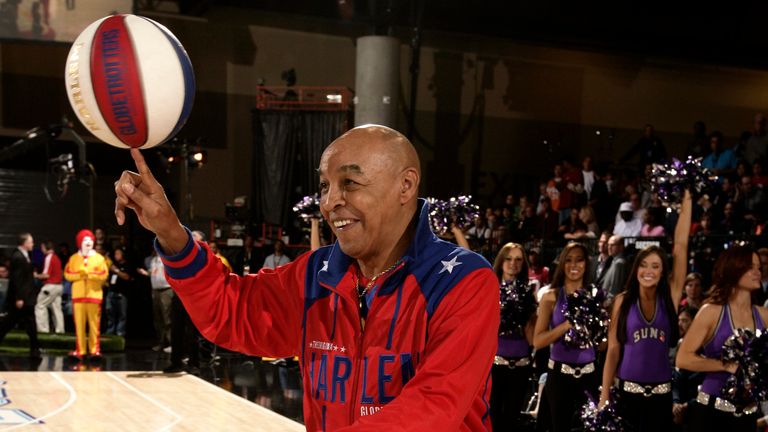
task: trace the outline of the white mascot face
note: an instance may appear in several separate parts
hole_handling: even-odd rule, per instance
[[[89,251],[93,249],[93,244],[94,246],[93,239],[89,236],[85,236],[82,241],[81,246],[81,250],[84,254],[89,252]]]

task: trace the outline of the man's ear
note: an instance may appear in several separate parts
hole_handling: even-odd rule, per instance
[[[401,203],[406,203],[418,195],[418,191],[420,179],[420,176],[417,170],[413,168],[408,168],[401,174],[400,187],[401,185],[400,193]]]

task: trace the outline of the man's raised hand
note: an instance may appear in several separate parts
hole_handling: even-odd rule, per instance
[[[156,180],[138,149],[131,149],[130,151],[136,165],[138,173],[130,171],[124,171],[115,185],[116,198],[115,203],[115,215],[119,225],[124,225],[126,208],[132,209],[136,214],[142,226],[156,234],[163,250],[168,254],[173,254],[182,250],[188,239],[187,233],[182,226],[173,208],[170,204],[161,185]]]

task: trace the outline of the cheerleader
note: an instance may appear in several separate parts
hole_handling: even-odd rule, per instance
[[[624,421],[629,430],[641,432],[671,430],[673,426],[672,409],[672,367],[669,357],[669,350],[676,346],[679,336],[676,312],[681,299],[686,275],[688,240],[691,222],[692,202],[690,192],[685,192],[675,232],[672,269],[670,278],[666,253],[659,246],[650,246],[641,250],[637,255],[623,292],[616,296],[612,310],[599,407],[608,402],[611,387],[615,385],[618,393],[617,411]]]
[[[580,348],[568,345],[564,339],[564,334],[573,326],[563,315],[563,307],[567,296],[585,288],[585,275],[589,274],[588,252],[585,246],[579,243],[571,243],[564,248],[558,259],[558,264],[554,273],[551,286],[542,290],[534,334],[534,348],[539,349],[552,345],[548,364],[548,373],[542,396],[537,425],[538,430],[548,430],[552,432],[568,432],[579,423],[577,413],[587,400],[587,393],[597,397],[598,380],[595,361],[596,355],[594,347]]]
[[[523,426],[521,416],[526,396],[530,387],[529,382],[533,374],[532,348],[535,319],[535,296],[532,288],[529,284],[528,274],[529,268],[527,256],[522,246],[516,243],[507,243],[500,250],[494,261],[494,269],[500,281],[502,324],[499,329],[498,348],[492,371],[493,382],[491,400],[491,414],[493,429],[499,431],[522,430]],[[504,323],[509,323],[515,318],[511,316],[514,312],[507,303],[509,291],[522,288],[530,290],[523,298],[530,302],[528,308],[531,312],[522,329],[518,328],[512,329]]]
[[[768,309],[751,304],[751,293],[760,288],[761,276],[759,256],[748,247],[736,246],[723,251],[715,262],[712,278],[713,285],[708,298],[696,316],[679,349],[676,364],[678,368],[696,371],[705,372],[705,378],[694,404],[690,405],[689,428],[696,431],[711,430],[720,430],[732,432],[754,432],[756,425],[758,408],[757,401],[747,406],[737,406],[721,394],[721,389],[731,374],[735,373],[738,365],[721,361],[721,356],[724,344],[737,328],[764,329],[768,318]]]

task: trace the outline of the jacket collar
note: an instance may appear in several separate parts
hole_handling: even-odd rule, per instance
[[[416,217],[418,218],[416,229],[412,241],[403,257],[403,262],[406,266],[413,262],[417,262],[424,253],[425,249],[429,248],[437,239],[430,226],[429,219],[429,205],[425,199],[419,197],[417,205]],[[331,248],[327,258],[318,274],[318,280],[323,284],[330,287],[336,287],[350,270],[350,266],[354,265],[355,260],[347,255],[342,250],[337,240]]]

